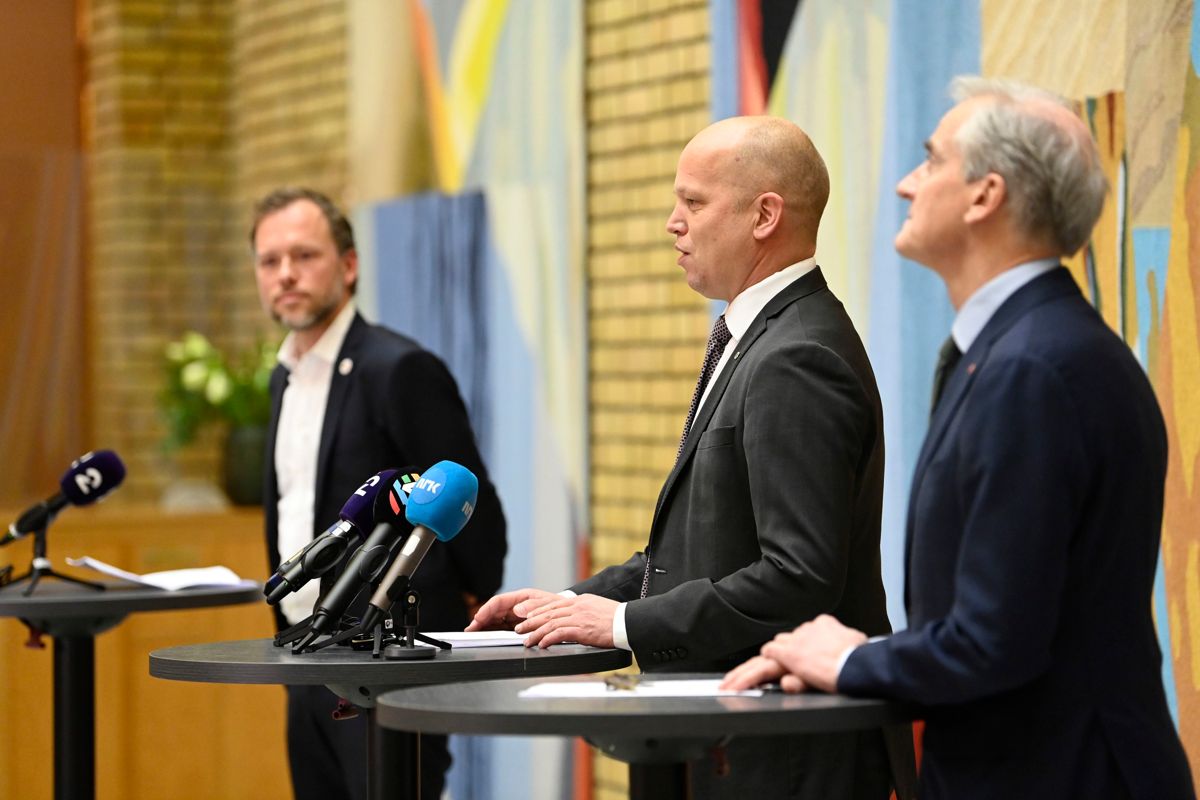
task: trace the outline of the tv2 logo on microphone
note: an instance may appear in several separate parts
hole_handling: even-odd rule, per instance
[[[93,490],[102,489],[104,482],[104,477],[100,470],[93,466],[78,472],[73,476],[75,483],[79,490],[85,497],[90,495]],[[69,470],[77,470],[94,456],[94,452],[89,452],[72,462]]]

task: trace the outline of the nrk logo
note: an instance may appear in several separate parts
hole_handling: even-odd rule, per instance
[[[443,483],[433,481],[429,478],[422,478],[416,483],[416,488],[421,490],[426,491],[435,496],[439,493],[443,485]]]

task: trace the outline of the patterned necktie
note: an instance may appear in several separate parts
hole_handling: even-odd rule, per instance
[[[699,379],[694,392],[677,451],[676,463],[681,455],[701,400],[717,364],[732,337],[723,315],[715,319],[708,341]]]
[[[676,463],[681,455],[697,411],[701,399],[724,350],[732,337],[723,315],[715,319],[708,341],[699,379],[693,395],[677,452]],[[650,549],[648,545],[645,552],[645,564],[642,584],[639,596],[644,599],[647,595],[651,566]]]
[[[940,399],[946,383],[962,355],[951,335],[943,344],[939,352],[935,370],[930,415],[932,416]]]

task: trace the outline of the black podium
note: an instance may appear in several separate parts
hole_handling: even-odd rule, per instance
[[[671,800],[688,797],[685,761],[701,756],[710,747],[737,735],[808,734],[871,728],[915,718],[914,709],[888,701],[815,693],[797,694],[765,693],[760,697],[626,697],[534,699],[518,697],[522,690],[542,681],[534,679],[490,681],[458,686],[430,686],[392,691],[377,699],[376,721],[386,729],[435,733],[581,736],[613,758],[630,763],[630,800]],[[720,678],[720,674],[658,674],[646,677],[654,681],[689,678]]]
[[[95,796],[95,636],[119,624],[127,615],[134,613],[233,605],[260,600],[261,585],[250,581],[231,587],[204,587],[168,591],[118,583],[107,583],[104,591],[62,581],[44,581],[26,598],[23,585],[0,587],[0,616],[16,617],[53,638],[54,792],[56,800],[86,800]]]
[[[379,728],[375,723],[377,696],[399,687],[441,685],[450,695],[467,689],[463,682],[522,677],[546,677],[620,669],[631,664],[630,652],[566,644],[543,650],[514,646],[455,649],[439,653],[434,659],[418,661],[394,661],[372,658],[370,652],[334,646],[312,653],[294,654],[287,647],[275,647],[269,638],[182,646],[153,651],[150,655],[150,674],[158,678],[214,683],[304,685],[325,685],[343,699],[368,710],[368,782],[371,798],[395,797],[406,785],[414,796],[419,792],[418,771],[419,731],[401,732]]]

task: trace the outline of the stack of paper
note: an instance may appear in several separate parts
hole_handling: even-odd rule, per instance
[[[171,570],[157,572],[140,575],[126,571],[96,559],[86,556],[81,558],[66,558],[67,563],[72,566],[91,569],[106,575],[141,585],[167,590],[175,590],[207,586],[236,586],[245,583],[236,573],[224,566]]]
[[[758,697],[763,695],[762,690],[726,691],[717,689],[722,679],[639,680],[632,689],[614,689],[602,681],[561,681],[536,684],[520,692],[519,697],[539,699],[560,698],[704,697],[739,696]]]

